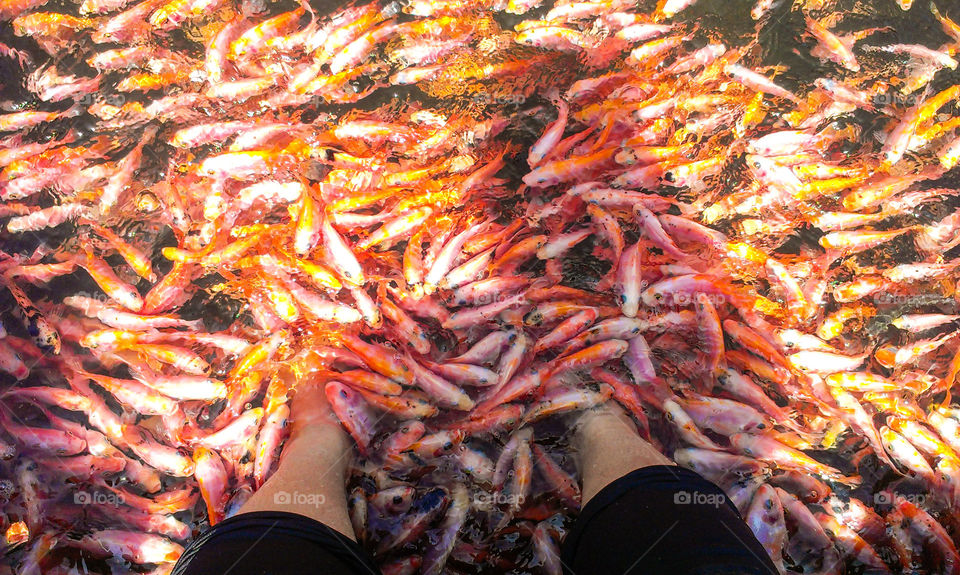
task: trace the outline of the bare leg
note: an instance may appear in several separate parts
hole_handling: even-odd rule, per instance
[[[292,429],[282,454],[277,470],[241,509],[240,513],[259,511],[284,511],[304,515],[319,521],[356,541],[348,513],[345,486],[347,465],[350,461],[352,442],[337,420],[329,406],[321,384],[307,384],[298,389],[292,405]]]
[[[646,468],[635,481],[625,482],[609,493],[610,499],[581,516],[564,542],[565,571],[580,573],[682,573],[707,571],[721,573],[778,573],[762,546],[719,488],[691,472],[672,467],[656,470],[650,466],[672,465],[671,461],[638,435],[634,424],[618,405],[610,401],[593,411],[584,413],[575,425],[574,445],[579,449],[578,465],[583,478],[582,500],[585,505],[607,486],[633,471]]]
[[[578,454],[578,464],[583,480],[582,505],[584,505],[606,486],[612,482],[630,472],[640,468],[655,465],[675,465],[672,461],[660,453],[648,442],[640,437],[633,422],[620,406],[611,400],[604,404],[585,412],[576,423],[576,432],[573,442]]]

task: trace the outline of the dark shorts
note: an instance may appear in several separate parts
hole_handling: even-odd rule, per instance
[[[565,574],[708,575],[778,575],[777,570],[764,549],[721,489],[692,471],[674,466],[651,466],[634,471],[607,485],[584,508],[563,543],[561,556]]]
[[[171,575],[303,575],[313,573],[328,575],[380,575],[380,571],[369,554],[355,542],[333,529],[313,519],[295,513],[264,511],[240,514],[224,520],[193,541],[177,563]]]
[[[634,471],[609,484],[587,504],[563,543],[561,557],[566,575],[612,574],[731,575],[778,574],[767,554],[720,488],[691,471],[672,466],[654,466]],[[257,512],[233,516],[201,535],[186,549],[172,575],[242,575],[323,573],[327,575],[378,575],[380,571],[367,553],[357,543],[317,521],[296,514],[281,512]]]

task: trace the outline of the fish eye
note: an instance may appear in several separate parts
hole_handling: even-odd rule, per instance
[[[659,300],[663,299],[663,295],[658,293],[656,294],[654,294],[655,299],[659,301]]]
[[[447,451],[452,450],[453,446],[453,444],[452,442],[448,442],[443,445],[443,450]]]
[[[753,164],[754,168],[758,168],[757,169],[761,168],[761,163],[758,161],[754,161]]]
[[[676,177],[674,173],[672,172],[666,172],[664,175],[664,179],[669,182],[674,182],[676,181]]]
[[[403,501],[403,497],[399,495],[395,495],[393,498],[393,503],[396,504],[401,504]]]

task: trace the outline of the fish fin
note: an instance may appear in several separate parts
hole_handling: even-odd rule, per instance
[[[862,482],[862,478],[858,476],[847,476],[839,475],[830,478],[835,481],[850,487],[859,487]]]

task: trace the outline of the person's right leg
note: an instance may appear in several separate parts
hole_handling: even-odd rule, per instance
[[[576,425],[576,433],[574,437],[574,446],[577,450],[578,464],[583,481],[582,498],[581,507],[585,506],[600,490],[617,479],[636,469],[656,465],[675,465],[672,461],[658,451],[648,442],[639,437],[635,425],[628,415],[614,403],[608,402],[598,408],[589,410],[582,414]]]
[[[563,543],[561,559],[565,573],[578,575],[605,574],[683,575],[776,574],[777,570],[758,541],[720,488],[691,471],[678,467],[639,436],[633,423],[617,404],[610,402],[592,412],[587,412],[577,424],[574,445],[578,450],[578,464],[583,480],[583,507],[580,515]]]
[[[331,527],[350,539],[357,540],[348,514],[345,487],[347,466],[352,456],[352,441],[337,419],[329,405],[322,383],[302,384],[293,401],[291,416],[291,434],[284,447],[277,471],[250,498],[241,508],[240,513],[279,511],[304,515]]]

